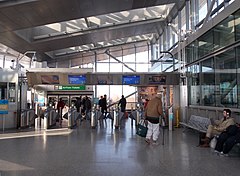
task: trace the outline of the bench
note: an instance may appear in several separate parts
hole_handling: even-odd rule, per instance
[[[209,125],[211,124],[211,122],[209,118],[193,115],[191,115],[189,121],[186,123],[184,122],[180,122],[180,126],[181,125],[184,127],[186,127],[197,131],[201,133],[206,133]]]

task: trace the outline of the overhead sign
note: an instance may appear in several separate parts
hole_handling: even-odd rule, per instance
[[[69,84],[79,84],[83,85],[86,84],[86,76],[84,75],[68,75],[68,80]]]
[[[122,84],[125,85],[136,85],[140,84],[140,76],[138,75],[123,75],[122,78]]]
[[[8,100],[2,99],[4,100],[0,100],[0,114],[8,114]]]
[[[58,90],[86,90],[86,86],[85,85],[82,85],[78,86],[55,86],[58,87]]]

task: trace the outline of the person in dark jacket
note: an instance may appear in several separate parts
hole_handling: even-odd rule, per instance
[[[102,106],[102,112],[104,116],[104,118],[106,118],[107,112],[107,95],[105,94],[101,102]]]
[[[101,114],[104,114],[103,107],[102,109],[103,105],[103,96],[100,96],[100,98],[98,102],[99,107],[101,112],[103,113]]]
[[[126,98],[124,96],[123,94],[122,97],[119,102],[118,105],[119,106],[120,104],[121,112],[125,112],[126,108],[126,103],[127,105]]]
[[[222,132],[219,136],[217,140],[217,143],[215,148],[215,152],[220,153],[222,155],[228,155],[228,154],[236,143],[240,143],[240,126],[238,125],[231,125],[225,130],[227,131]]]
[[[79,97],[77,97],[77,99],[75,103],[75,105],[78,113],[79,111],[80,113],[80,108],[82,104],[81,96]]]

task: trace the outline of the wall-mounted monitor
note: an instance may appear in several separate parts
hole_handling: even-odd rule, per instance
[[[82,84],[80,85],[86,84],[86,76],[84,75],[68,75],[68,80],[69,84]]]
[[[149,81],[148,79],[149,84],[156,84],[165,85],[166,83],[166,76],[164,75],[151,75],[153,76],[149,76]]]
[[[41,75],[41,78],[42,84],[59,84],[59,76],[57,75]]]
[[[122,78],[122,84],[125,85],[136,85],[140,84],[140,76],[138,75],[123,75]]]

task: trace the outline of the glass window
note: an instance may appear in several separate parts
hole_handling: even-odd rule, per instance
[[[240,10],[238,11],[234,14],[235,18],[235,29],[236,41],[240,40]]]
[[[136,100],[136,94],[133,94],[133,95],[127,98],[127,103],[126,107],[127,109],[131,109],[131,106],[135,108]],[[136,91],[136,87],[130,86],[123,86],[123,94],[125,97],[128,96]]]
[[[124,68],[123,64],[119,63],[111,63],[110,66],[110,72],[122,72],[123,66]]]
[[[198,58],[200,58],[210,53],[213,49],[213,31],[211,30],[209,31],[200,37],[199,36],[198,43]]]
[[[215,27],[214,28],[214,48],[217,49],[218,49],[233,43],[235,41],[234,36],[234,19],[233,15],[230,15],[229,17],[224,20],[219,24]]]
[[[189,44],[186,48],[186,62],[189,63],[190,63],[197,60],[198,59],[198,55],[197,53],[198,49],[197,45],[197,41],[192,42],[194,43]]]
[[[191,105],[199,105],[200,101],[200,94],[199,77],[199,66],[200,65],[196,64],[194,65],[193,65],[188,68],[188,72],[190,73],[188,88],[189,92],[189,101]]]
[[[216,105],[218,106],[233,107],[237,107],[237,82],[236,65],[235,52],[233,49],[216,56],[216,65],[215,69],[216,75],[216,86],[217,84],[215,95],[216,93]]]
[[[0,98],[3,99],[7,99],[8,98],[7,95],[7,83],[1,82],[0,85],[0,95],[1,97]]]
[[[215,89],[215,83],[214,66],[214,59],[212,58],[206,60],[201,63],[201,97],[200,104],[208,106],[215,105],[215,93],[214,95]]]
[[[107,99],[109,99],[109,94],[110,86],[108,85],[97,85],[97,97],[103,96],[105,93],[107,95]]]
[[[175,31],[178,31],[178,17],[176,17],[173,21],[173,28],[177,30]],[[174,37],[174,41],[175,43],[174,44],[178,42],[179,38],[177,33],[175,32],[173,32]]]
[[[133,72],[131,69],[133,69],[135,71],[135,64],[129,64],[129,63],[125,63],[126,66],[123,65],[123,69],[122,72]],[[127,66],[127,67],[126,67]]]
[[[207,13],[207,0],[198,0],[199,8],[199,23],[201,21],[206,17]]]
[[[16,100],[16,84],[14,83],[9,83],[9,92],[8,90],[9,94],[8,96],[9,98],[9,102],[15,102]]]
[[[4,60],[4,56],[2,55],[0,55],[0,67],[3,68],[3,67],[4,63],[3,65]]]
[[[133,54],[129,55],[123,56],[123,60],[124,64],[126,62],[130,63],[129,62],[135,63],[135,54]]]
[[[98,62],[97,64],[97,68],[96,72],[109,72],[109,63],[104,63]]]
[[[238,108],[240,108],[240,47],[238,47],[236,48],[236,52],[237,66],[237,79],[238,93]]]
[[[186,28],[186,7],[184,7],[181,11],[181,23],[182,27],[181,25],[181,30],[184,31],[185,34]]]
[[[150,67],[150,64],[136,64],[136,72],[148,72]]]
[[[122,90],[123,90],[122,85],[111,85],[110,88],[110,94],[109,99],[111,103],[112,103],[116,102],[120,100],[122,93],[123,95]]]
[[[148,51],[147,50],[142,52],[138,52],[138,48],[135,50],[137,51],[136,56],[136,63],[148,63],[149,62],[149,58],[151,57],[148,57]],[[152,52],[150,51],[149,51],[150,54]]]

